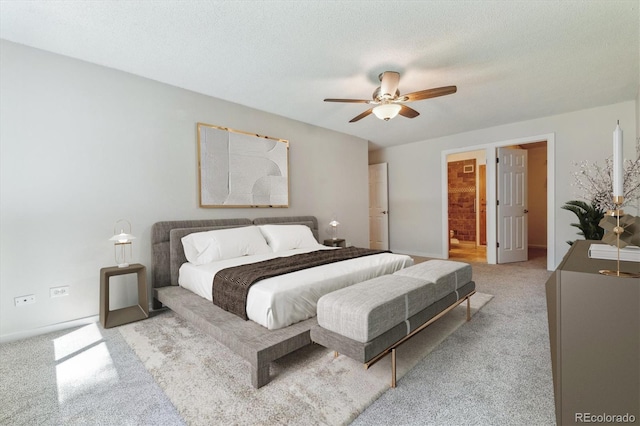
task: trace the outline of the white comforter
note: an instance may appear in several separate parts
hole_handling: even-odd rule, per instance
[[[332,291],[385,274],[391,273],[413,264],[413,260],[410,256],[388,253],[381,253],[324,265],[258,281],[250,288],[247,298],[247,314],[249,319],[269,329],[278,329],[315,316],[317,302],[320,297]],[[179,285],[211,301],[213,278],[218,271],[229,267],[261,261],[277,257],[287,256],[314,251],[320,249],[335,249],[329,247],[319,246],[311,249],[298,249],[285,252],[246,256],[224,260],[198,266],[188,263],[183,264],[179,271]]]

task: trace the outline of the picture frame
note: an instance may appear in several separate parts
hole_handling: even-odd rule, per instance
[[[289,142],[286,140],[203,123],[197,123],[199,206],[205,208],[257,208],[261,207],[282,208],[289,207],[289,176],[288,172],[289,154]]]

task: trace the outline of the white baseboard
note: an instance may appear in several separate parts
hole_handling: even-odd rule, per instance
[[[86,325],[100,321],[99,320],[99,315],[88,317],[56,324],[4,335],[0,336],[0,344],[24,339],[52,332],[71,328]]]

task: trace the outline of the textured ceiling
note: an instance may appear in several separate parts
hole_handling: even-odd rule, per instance
[[[110,67],[236,103],[367,139],[371,148],[396,145],[518,121],[635,99],[640,81],[640,1],[367,1],[64,1],[1,1],[0,6],[0,38]],[[323,103],[326,97],[369,99],[379,83],[376,76],[384,70],[400,71],[400,93],[456,84],[457,94],[410,103],[422,115],[412,120],[400,116],[386,123],[371,115],[354,124],[347,121],[368,108],[366,104]]]

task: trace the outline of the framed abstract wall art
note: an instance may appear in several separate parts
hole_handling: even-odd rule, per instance
[[[197,122],[199,181],[199,207],[214,208],[265,207],[289,207],[288,155],[289,149],[289,142],[285,140]]]

